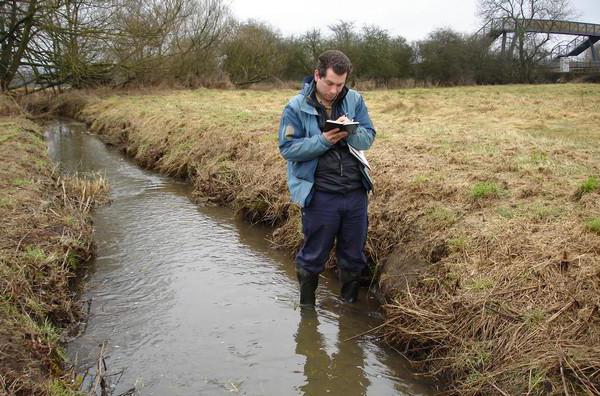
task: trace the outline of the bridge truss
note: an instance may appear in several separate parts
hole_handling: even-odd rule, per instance
[[[481,39],[488,41],[490,46],[501,37],[501,52],[511,58],[517,41],[514,37],[518,31],[536,33],[555,34],[575,36],[570,42],[557,44],[544,59],[547,67],[559,69],[564,72],[572,72],[569,64],[574,63],[573,72],[586,72],[595,71],[600,72],[600,55],[594,46],[600,39],[600,24],[569,21],[534,19],[495,18],[488,21],[475,35]],[[591,61],[573,61],[569,58],[578,56],[590,48],[591,53]],[[513,37],[509,40],[511,33]]]

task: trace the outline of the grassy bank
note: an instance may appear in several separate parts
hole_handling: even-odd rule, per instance
[[[376,142],[369,154],[377,190],[370,202],[370,227],[368,253],[380,270],[380,284],[388,298],[386,337],[426,370],[449,379],[455,392],[465,394],[498,394],[597,393],[600,388],[600,188],[600,88],[596,85],[550,85],[373,91],[364,94],[378,133]],[[275,224],[274,242],[293,252],[301,242],[299,211],[289,204],[285,181],[285,165],[278,153],[276,131],[283,106],[294,91],[277,92],[197,90],[102,96],[73,94],[52,105],[89,123],[94,131],[122,146],[143,165],[168,174],[191,178],[198,200],[231,205],[249,220]]]
[[[63,364],[64,355],[60,346],[61,330],[79,319],[79,311],[71,285],[78,265],[89,257],[91,250],[91,230],[89,212],[97,194],[107,188],[103,181],[88,182],[75,178],[60,178],[47,155],[47,148],[40,127],[27,119],[8,101],[3,99],[0,120],[0,256],[0,394],[67,394],[69,381],[65,376]]]

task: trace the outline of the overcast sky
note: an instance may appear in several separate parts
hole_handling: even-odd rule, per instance
[[[320,28],[325,33],[329,25],[341,19],[355,22],[358,27],[368,24],[373,24],[388,30],[393,35],[400,35],[411,41],[425,38],[430,32],[438,28],[447,27],[465,33],[475,32],[480,24],[476,15],[477,0],[394,0],[341,0],[328,2],[321,0],[229,0],[233,14],[240,20],[255,19],[268,23],[285,35],[301,34],[313,28]],[[576,20],[600,24],[600,0],[570,0],[573,7],[580,17]]]

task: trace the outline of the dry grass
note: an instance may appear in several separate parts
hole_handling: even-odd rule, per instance
[[[407,353],[429,371],[450,379],[451,391],[468,394],[494,394],[597,393],[599,388],[600,352],[599,333],[600,195],[595,182],[600,175],[600,89],[593,85],[544,85],[371,91],[364,94],[379,135],[368,155],[374,168],[376,194],[371,198],[368,252],[380,271],[380,285],[388,298],[386,339],[405,346]],[[57,103],[82,103],[70,114],[88,122],[93,130],[122,146],[142,164],[168,174],[191,178],[198,200],[230,204],[249,220],[275,224],[274,242],[293,252],[301,241],[298,210],[288,203],[284,165],[277,149],[276,131],[282,108],[294,91],[233,91],[201,90],[146,93],[64,99]]]
[[[62,386],[56,378],[63,374],[60,340],[61,327],[76,321],[79,314],[71,287],[77,265],[89,257],[91,250],[91,228],[88,214],[97,197],[102,195],[108,186],[104,180],[85,182],[77,178],[63,178],[58,176],[47,157],[46,144],[38,126],[22,116],[0,116],[0,156],[2,163],[0,170],[0,277],[0,393],[17,394],[48,394]],[[8,114],[20,114],[19,109],[14,109]]]

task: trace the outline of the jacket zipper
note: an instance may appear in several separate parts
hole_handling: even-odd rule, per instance
[[[334,153],[337,157],[339,161],[340,171],[340,176],[343,176],[343,169],[342,158],[340,154],[334,149]]]

